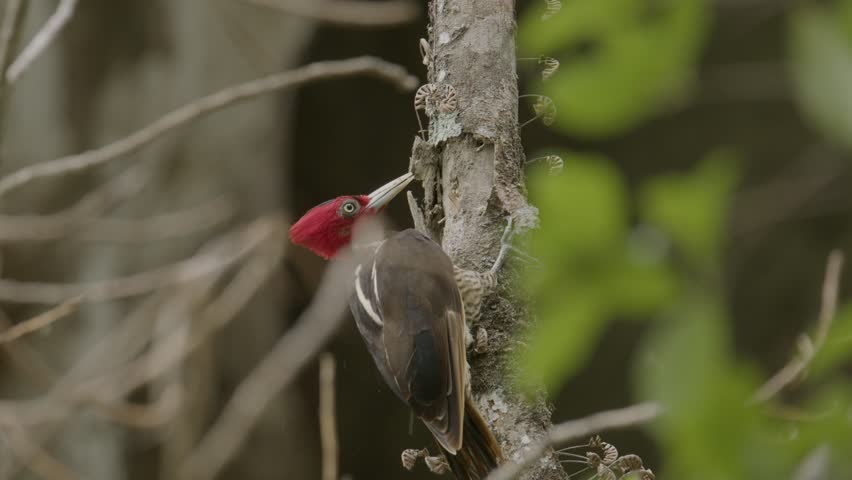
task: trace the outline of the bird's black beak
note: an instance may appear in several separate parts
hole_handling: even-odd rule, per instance
[[[410,182],[414,179],[413,173],[408,173],[397,178],[377,189],[368,195],[369,202],[365,208],[377,211],[384,207],[395,197],[407,187]]]

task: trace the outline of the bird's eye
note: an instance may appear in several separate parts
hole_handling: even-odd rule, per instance
[[[359,209],[359,205],[353,200],[348,200],[341,205],[340,210],[341,214],[345,216],[351,216],[355,214]]]

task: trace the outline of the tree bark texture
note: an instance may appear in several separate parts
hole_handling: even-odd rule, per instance
[[[524,155],[520,140],[517,115],[518,95],[515,49],[515,6],[513,0],[433,0],[430,4],[429,48],[424,49],[433,99],[424,106],[429,118],[428,140],[416,137],[412,155],[412,170],[423,183],[424,197],[418,202],[410,202],[417,227],[429,233],[460,267],[484,271],[494,261],[507,220],[511,215],[519,233],[537,226],[537,210],[526,202],[523,180]],[[543,398],[530,402],[513,389],[514,381],[509,358],[519,346],[518,338],[533,316],[524,303],[512,293],[510,273],[505,268],[500,276],[500,289],[485,304],[480,322],[471,328],[483,327],[489,336],[486,351],[470,354],[473,393],[484,416],[494,431],[508,460],[517,460],[531,443],[543,438],[551,424],[549,408]],[[544,480],[567,478],[556,457],[551,451],[524,474],[523,478]]]

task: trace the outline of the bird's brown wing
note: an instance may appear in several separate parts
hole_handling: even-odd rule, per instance
[[[461,446],[464,408],[466,358],[464,340],[464,312],[461,298],[454,276],[452,262],[438,245],[414,230],[406,230],[387,239],[378,249],[372,261],[362,265],[357,275],[356,291],[351,304],[359,328],[378,367],[389,386],[424,422],[443,447],[454,454]]]

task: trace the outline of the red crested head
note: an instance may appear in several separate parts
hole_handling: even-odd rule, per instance
[[[364,217],[378,213],[413,180],[413,175],[409,173],[390,182],[368,195],[341,196],[318,205],[303,215],[289,230],[291,241],[295,244],[304,246],[325,259],[333,258],[340,250],[351,244],[353,228],[357,221]]]
[[[357,219],[366,214],[366,205],[370,202],[366,195],[358,196],[341,196],[323,203],[311,209],[294,224],[289,230],[291,241],[295,244],[304,246],[323,258],[328,259],[336,255],[339,250],[347,246],[351,241],[352,229]]]

